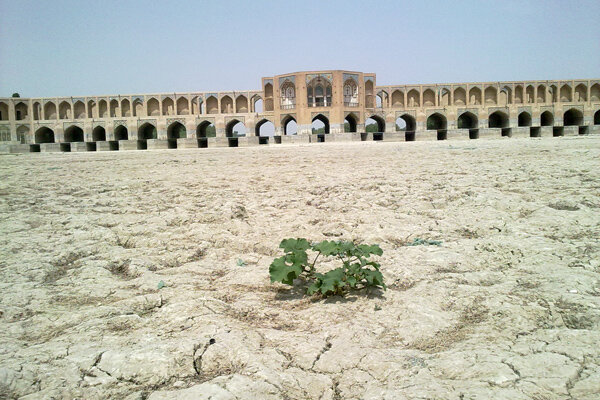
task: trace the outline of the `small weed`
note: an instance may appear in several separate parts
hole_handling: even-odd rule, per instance
[[[115,243],[116,245],[124,248],[127,249],[135,248],[135,244],[131,237],[124,239],[117,235],[115,235]]]
[[[437,246],[441,246],[442,242],[443,241],[432,240],[428,239],[416,238],[411,242],[406,244],[408,246],[414,246],[425,245],[427,246],[432,245]]]
[[[243,260],[238,258],[236,264],[239,267],[244,267],[248,264]]]

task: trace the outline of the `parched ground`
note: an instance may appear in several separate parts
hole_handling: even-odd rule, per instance
[[[0,155],[0,398],[47,399],[486,399],[597,399],[600,388],[600,137],[444,142],[320,144],[303,146],[75,154]],[[269,282],[268,265],[279,254],[278,243],[285,237],[344,239],[382,245],[381,265],[389,290],[328,299],[304,298],[299,290]],[[409,245],[417,239],[441,241],[441,245]]]

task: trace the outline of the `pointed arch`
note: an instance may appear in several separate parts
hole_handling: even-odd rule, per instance
[[[190,114],[189,106],[189,102],[187,98],[182,96],[178,98],[176,103],[177,115],[186,115]]]
[[[314,117],[313,117],[311,126],[313,134],[320,130],[321,129],[323,129],[323,133],[328,134],[330,133],[330,129],[329,120],[327,117],[322,114],[319,114]]]
[[[122,125],[117,125],[114,130],[114,134],[115,140],[119,141],[120,140],[127,140],[129,139],[128,134],[128,130],[126,126]]]
[[[563,122],[564,126],[578,126],[583,125],[583,114],[580,110],[573,108],[571,108],[565,112],[563,118]]]
[[[64,141],[67,142],[84,142],[84,133],[82,129],[80,127],[73,125],[66,129],[64,133]]]
[[[52,120],[57,119],[56,107],[54,103],[52,102],[48,102],[44,104],[44,119],[47,120]]]
[[[517,104],[522,104],[524,101],[524,96],[523,88],[521,85],[517,85],[515,88],[514,93],[514,103]]]
[[[247,96],[241,95],[236,98],[236,102],[235,107],[237,113],[248,113],[248,101],[246,97]]]
[[[213,123],[210,121],[205,120],[198,124],[196,130],[197,137],[200,138],[215,137],[216,135],[216,129]]]
[[[297,133],[297,122],[295,118],[289,115],[282,120],[282,126],[284,134],[285,135],[296,135]]]
[[[572,91],[571,87],[567,84],[566,84],[561,87],[560,92],[560,101],[563,102],[571,102],[572,100]]]
[[[262,119],[256,124],[255,129],[255,136],[272,136],[274,135],[275,127],[271,120],[266,119]]]
[[[459,115],[457,122],[457,128],[460,129],[474,129],[478,127],[478,119],[476,115],[470,112],[466,111]]]
[[[533,86],[532,85],[528,85],[526,88],[525,94],[526,96],[526,103],[531,104],[535,102],[535,96],[534,91],[535,91]]]
[[[170,116],[175,115],[174,104],[173,98],[167,97],[162,100],[162,115],[166,115]]]
[[[273,101],[273,86],[271,83],[267,83],[264,87],[264,94],[265,98],[264,103],[264,107],[265,111],[273,111],[273,106],[274,108]]]
[[[484,94],[484,98],[485,104],[492,105],[498,104],[497,103],[497,91],[496,87],[490,86],[489,86],[485,89]]]
[[[431,107],[435,106],[435,95],[434,91],[430,89],[426,89],[423,93],[423,105],[426,107]]]
[[[512,104],[513,99],[512,98],[512,89],[508,86],[504,86],[500,91],[498,104],[501,106],[505,106],[511,104]]]
[[[158,100],[153,97],[148,100],[146,104],[147,108],[147,116],[159,116],[160,114],[160,106]]]
[[[507,114],[501,111],[496,111],[489,115],[488,120],[488,127],[491,128],[504,128],[508,127],[509,123],[509,118]]]
[[[95,118],[97,115],[97,105],[95,101],[93,100],[89,100],[87,104],[88,108],[87,114],[89,119]]]
[[[575,88],[575,101],[578,102],[583,102],[587,101],[587,86],[584,84],[578,84]]]
[[[108,102],[107,104],[106,100],[103,99],[98,102],[99,113],[99,117],[102,118],[107,118],[108,116]]]
[[[413,132],[416,130],[416,119],[412,116],[408,114],[404,114],[402,115],[396,119],[396,131],[400,131]]]
[[[65,101],[62,101],[59,105],[59,119],[71,119],[71,104]]]
[[[546,90],[547,92],[546,86],[542,85],[538,85],[537,90],[537,97],[536,101],[539,103],[545,103],[546,101]]]
[[[441,102],[440,106],[444,107],[446,106],[450,106],[451,104],[451,94],[449,89],[445,88],[444,87],[441,91]]]
[[[23,102],[18,102],[15,106],[15,119],[18,120],[23,120],[27,118],[28,114],[28,106]]]
[[[138,139],[143,140],[153,139],[157,139],[157,131],[156,126],[152,123],[148,122],[144,122],[138,129]]]
[[[349,113],[345,118],[344,127],[344,132],[357,132],[357,127],[358,119],[353,113]]]
[[[218,101],[216,97],[211,95],[207,98],[206,103],[206,109],[208,114],[216,114],[219,112],[218,105]]]
[[[469,104],[474,105],[481,105],[482,103],[482,96],[481,89],[477,87],[474,87],[469,90]]]
[[[131,117],[132,115],[131,104],[129,100],[130,99],[123,99],[121,102],[121,113],[122,117]]]
[[[92,134],[92,141],[96,142],[101,141],[106,141],[106,132],[104,127],[100,126],[97,126],[93,129]]]
[[[74,110],[74,118],[77,119],[85,119],[86,117],[85,104],[81,101],[76,101],[73,106]]]
[[[144,109],[143,102],[141,99],[137,98],[138,99],[133,100],[133,116],[141,117],[144,116],[144,112],[143,111]]]
[[[34,102],[33,105],[33,118],[34,120],[38,120],[42,119],[42,115],[41,104],[38,102]]]
[[[590,90],[590,101],[595,102],[600,102],[600,84],[597,83],[593,85],[592,86]]]
[[[37,129],[34,135],[34,139],[36,144],[49,143],[55,143],[55,135],[53,130],[47,127],[39,127],[41,128]]]
[[[419,107],[420,105],[420,98],[419,93],[417,90],[413,89],[408,92],[407,97],[408,107]]]
[[[234,119],[227,123],[226,128],[226,137],[232,137],[230,138],[241,136],[245,136],[247,130],[243,122],[237,119]],[[243,127],[243,135],[237,130]],[[237,131],[237,135],[233,134]]]
[[[454,105],[466,105],[466,92],[464,88],[460,87],[454,90]]]
[[[120,112],[119,103],[116,99],[112,99],[109,104],[110,110],[110,114],[109,114],[111,118],[119,117]]]
[[[531,126],[532,122],[531,114],[529,112],[523,111],[518,116],[518,126],[521,127],[527,127]]]
[[[445,130],[447,127],[447,120],[445,116],[440,113],[435,113],[431,114],[427,119],[427,130]]]
[[[553,126],[554,122],[554,117],[551,111],[544,111],[540,116],[540,125],[543,126]]]
[[[381,117],[377,115],[371,115],[370,117],[365,120],[365,131],[368,132],[372,132],[383,133],[385,130],[385,120]]]

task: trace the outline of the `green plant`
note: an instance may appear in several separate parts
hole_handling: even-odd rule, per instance
[[[366,287],[380,287],[386,289],[380,269],[380,264],[369,259],[371,255],[382,255],[383,251],[378,245],[360,245],[347,241],[323,241],[311,244],[308,240],[301,238],[295,239],[291,238],[282,240],[279,247],[285,252],[284,256],[274,259],[269,268],[271,282],[279,282],[289,285],[293,285],[293,281],[298,278],[304,278],[309,284],[307,291],[308,296],[318,293],[324,296],[335,295],[344,295],[351,289],[358,289]],[[336,259],[342,262],[342,266],[324,273],[317,272],[315,265],[320,256]],[[312,262],[308,261],[308,249],[316,254]]]

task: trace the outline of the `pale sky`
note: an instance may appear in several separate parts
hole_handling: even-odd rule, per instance
[[[58,1],[0,0],[0,97],[19,92],[24,97],[126,94],[161,92],[248,90],[260,89],[260,78],[302,70],[341,69],[376,72],[379,85],[394,84],[481,81],[567,79],[600,78],[600,1],[410,1],[308,1],[300,2],[272,1]]]

